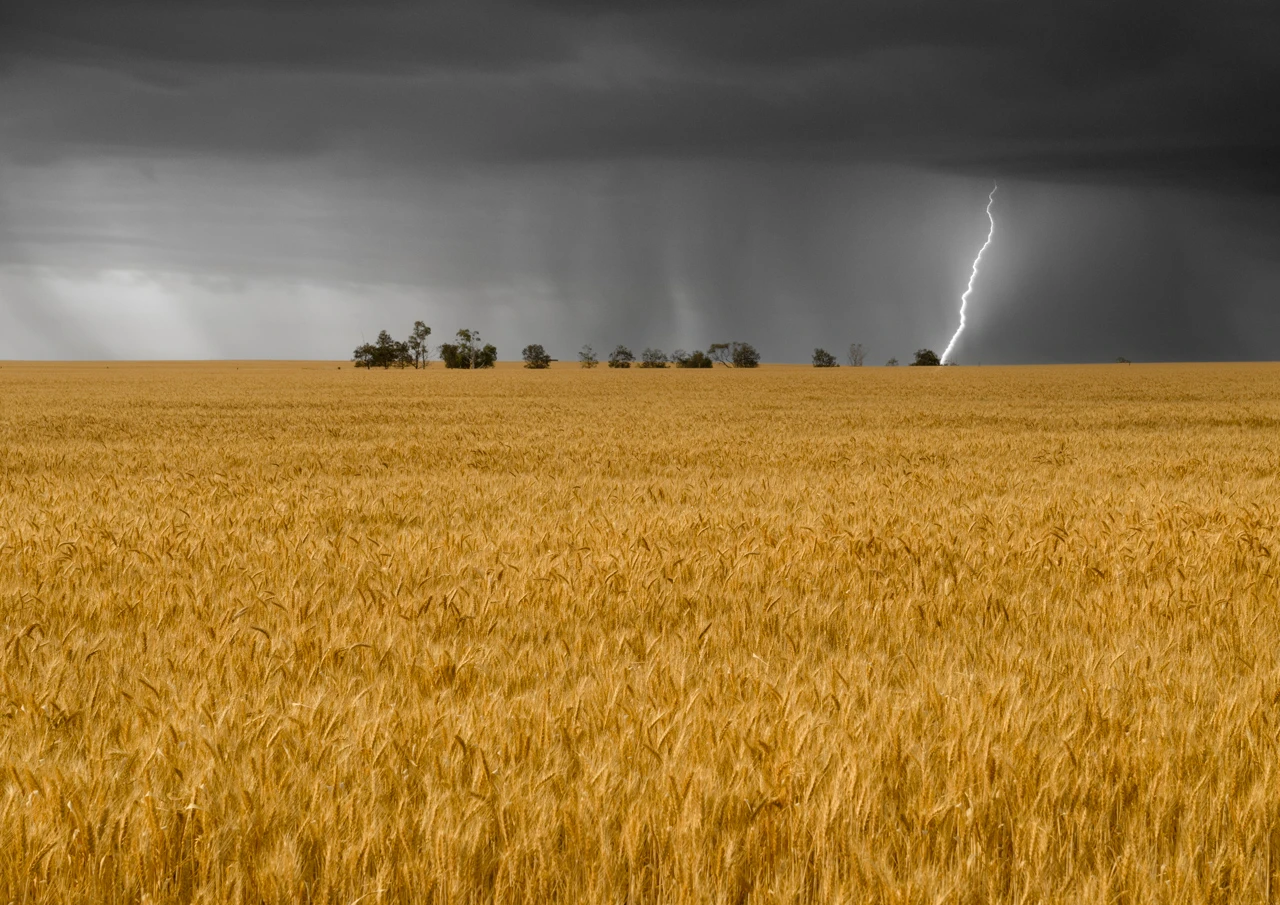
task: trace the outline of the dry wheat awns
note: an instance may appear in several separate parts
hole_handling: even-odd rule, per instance
[[[361,372],[335,366],[0,366],[0,903],[288,903],[1263,902],[1280,895],[1280,483],[1280,366],[923,369],[581,370],[572,362],[547,370]]]

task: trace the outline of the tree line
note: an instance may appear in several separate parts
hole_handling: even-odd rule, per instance
[[[657,348],[645,348],[638,358],[626,345],[617,345],[605,360],[609,368],[623,369],[635,366],[641,368],[712,368],[717,364],[737,368],[756,368],[760,362],[760,353],[748,342],[733,341],[711,344],[706,351],[677,349],[669,355]],[[433,330],[419,319],[406,340],[395,340],[387,330],[380,331],[375,342],[362,344],[353,351],[355,367],[374,368],[408,367],[421,368],[429,366],[431,350],[427,340]],[[497,348],[492,344],[483,342],[478,330],[463,328],[456,332],[455,341],[438,346],[439,356],[446,368],[469,369],[492,368],[497,362]],[[541,344],[529,344],[522,351],[525,368],[547,369],[553,360]],[[824,368],[837,367],[841,364],[835,355],[822,348],[814,348],[812,366]],[[861,343],[851,343],[847,350],[846,361],[849,366],[862,367],[867,353]],[[601,362],[591,345],[584,345],[578,355],[580,367],[595,369]],[[936,366],[942,364],[937,354],[926,348],[917,351],[912,366]],[[897,358],[890,358],[886,365],[898,366]]]
[[[813,366],[821,368],[839,367],[840,363],[835,355],[822,348],[815,348],[813,352],[812,361]],[[930,349],[924,348],[917,351],[910,366],[938,366],[942,364],[938,355]],[[853,343],[848,347],[847,362],[850,366],[862,367],[865,360],[865,351],[862,343]],[[897,358],[890,358],[885,365],[891,367],[896,366],[900,363]]]
[[[679,348],[669,355],[658,348],[645,348],[638,358],[626,345],[617,345],[607,359],[607,367],[625,369],[634,366],[641,368],[665,368],[671,366],[679,368],[712,368],[716,364],[738,368],[754,368],[759,366],[761,356],[751,343],[736,342],[714,343],[705,351],[697,350],[690,352]],[[601,363],[592,346],[584,345],[578,356],[581,368],[595,368]],[[530,366],[526,355],[526,366]]]
[[[760,364],[760,354],[749,342],[712,343],[708,350],[689,352],[679,349],[669,355],[658,349],[646,348],[639,358],[625,345],[618,345],[606,360],[609,368],[629,368],[634,364],[641,368],[664,368],[670,365],[683,368],[710,368],[718,363],[729,367],[754,368]],[[424,368],[430,364],[431,352],[428,338],[433,330],[420,319],[405,340],[396,340],[387,330],[381,330],[374,342],[360,344],[352,353],[356,368]],[[465,328],[457,330],[454,342],[441,344],[438,349],[440,359],[446,368],[475,369],[492,368],[497,362],[497,348],[492,344],[483,342],[478,330]],[[553,360],[541,344],[530,344],[523,349],[522,355],[526,368],[547,369]],[[599,366],[600,360],[590,345],[584,345],[578,357],[581,367],[592,368]]]

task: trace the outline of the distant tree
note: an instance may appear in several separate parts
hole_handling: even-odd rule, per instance
[[[915,354],[915,359],[912,363],[912,366],[939,366],[941,363],[938,355],[928,348],[918,350]]]
[[[376,365],[377,357],[377,349],[375,345],[369,343],[365,343],[355,348],[353,355],[353,359],[355,367],[360,368],[371,368]]]
[[[647,348],[642,352],[640,368],[666,368],[668,364],[668,359],[664,352],[658,349],[651,348]]]
[[[467,361],[467,368],[474,368],[481,341],[479,331],[465,328],[457,330],[456,336],[460,347]]]
[[[408,342],[395,340],[387,330],[381,330],[374,343],[363,343],[353,351],[354,366],[367,368],[380,367],[386,369],[393,366],[402,368],[415,363],[415,358]]]
[[[896,357],[892,357],[886,362],[886,366],[891,367],[895,367],[899,365],[899,361]]]
[[[582,368],[594,368],[598,366],[598,359],[591,345],[583,345],[579,355],[579,360]]]
[[[497,350],[490,344],[481,345],[481,336],[479,331],[465,328],[456,331],[457,343],[440,345],[440,354],[447,368],[470,369],[493,367],[496,362]]]
[[[688,359],[689,353],[683,349],[676,349],[669,357],[670,362],[678,367],[682,367],[681,362]]]
[[[530,344],[522,349],[522,356],[525,363],[525,367],[531,369],[548,369],[552,359],[541,344]]]
[[[413,363],[413,355],[407,342],[396,340],[387,331],[383,330],[379,334],[377,342],[378,356],[384,367],[395,366],[399,368],[407,367]]]
[[[705,353],[701,351],[695,351],[692,353],[686,353],[681,357],[678,358],[673,354],[673,360],[678,368],[702,368],[709,369],[713,367],[714,363],[712,359]]]
[[[838,361],[834,355],[821,348],[815,348],[813,353],[812,360],[813,366],[820,368],[832,368],[840,366]]]
[[[438,348],[439,356],[444,365],[447,369],[468,368],[470,363],[458,345],[451,343],[443,343]]]
[[[865,351],[862,343],[852,343],[848,348],[848,364],[853,367],[862,367],[865,359]]]
[[[427,340],[431,333],[431,328],[422,321],[418,320],[414,322],[414,327],[406,343],[415,368],[424,367],[429,364],[430,349]]]
[[[353,356],[356,366],[369,368],[376,367],[389,368],[394,365],[400,367],[412,360],[406,343],[395,341],[386,330],[381,330],[375,343],[365,343],[355,349]]]
[[[636,358],[629,348],[623,345],[618,345],[608,358],[608,366],[611,368],[630,368],[632,363]]]
[[[441,358],[447,368],[462,369],[492,368],[497,362],[497,349],[491,344],[480,345],[481,338],[478,331],[466,329],[457,331],[458,342],[440,345]]]
[[[390,367],[396,360],[396,342],[387,330],[380,330],[375,343],[375,364],[385,369]]]
[[[761,360],[758,352],[751,344],[744,342],[733,342],[732,347],[732,361],[735,368],[757,368]]]
[[[708,348],[707,355],[712,361],[729,366],[741,368],[753,368],[759,366],[760,356],[756,349],[749,343],[736,341],[727,343],[714,343]]]
[[[1116,363],[1131,364],[1131,361],[1126,358],[1121,356],[1116,358]]]
[[[493,368],[496,364],[498,353],[496,348],[493,344],[487,343],[484,346],[476,350],[473,356],[473,368]]]

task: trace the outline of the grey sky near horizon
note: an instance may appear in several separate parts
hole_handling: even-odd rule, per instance
[[[0,358],[340,358],[384,327],[401,336],[420,317],[442,342],[459,327],[475,327],[509,359],[530,341],[571,359],[581,344],[697,349],[728,338],[752,341],[769,361],[806,361],[816,345],[838,352],[860,340],[873,364],[948,343],[973,257],[986,234],[985,197],[998,179],[995,239],[984,260],[955,357],[961,363],[1277,358],[1280,315],[1280,7],[1260,0],[1150,5],[1119,2],[733,2],[488,2],[119,0],[15,1],[0,12]]]

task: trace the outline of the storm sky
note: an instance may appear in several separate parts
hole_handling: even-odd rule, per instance
[[[440,0],[232,0],[9,0],[0,7],[0,358],[340,358],[384,327],[401,336],[423,318],[441,342],[461,326],[475,328],[509,360],[530,341],[571,359],[581,344],[694,349],[731,338],[754,342],[767,361],[807,361],[814,347],[863,342],[871,364],[948,343],[972,259],[986,234],[985,198],[997,179],[996,232],[969,306],[969,325],[953,356],[961,363],[1279,358],[1280,336],[1280,7],[1272,0],[1050,2],[654,0]]]

